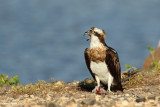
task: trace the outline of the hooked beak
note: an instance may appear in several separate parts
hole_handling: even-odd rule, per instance
[[[88,30],[87,32],[85,32],[83,36],[88,35],[89,37],[87,38],[87,42],[91,37],[91,36]]]

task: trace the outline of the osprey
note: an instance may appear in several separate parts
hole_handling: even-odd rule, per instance
[[[85,35],[89,35],[89,37],[87,40],[91,39],[90,46],[90,47],[85,49],[84,53],[86,64],[92,76],[96,81],[97,82],[97,86],[92,90],[92,92],[96,92],[100,91],[100,85],[102,84],[106,89],[108,88],[107,92],[111,92],[111,84],[113,87],[113,89],[118,90],[119,90],[123,91],[121,83],[121,71],[120,64],[117,52],[112,48],[106,45],[105,41],[105,37],[106,35],[104,31],[104,30],[94,27],[88,30],[88,31],[83,34]],[[103,91],[105,91],[104,89]]]

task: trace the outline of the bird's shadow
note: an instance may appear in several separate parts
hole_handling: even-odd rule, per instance
[[[96,86],[97,84],[95,80],[94,79],[90,79],[88,78],[83,81],[80,81],[78,85],[79,89],[83,91],[85,91],[92,92],[92,91]],[[117,92],[117,87],[115,87],[111,86],[111,91],[116,92]],[[109,89],[108,88],[107,86],[105,87],[102,85],[105,90]],[[123,92],[124,87],[121,91]]]
[[[85,79],[84,81],[80,81],[78,86],[82,91],[86,91],[90,92],[95,88],[96,84],[97,83],[93,80],[95,79],[87,79],[89,78]]]

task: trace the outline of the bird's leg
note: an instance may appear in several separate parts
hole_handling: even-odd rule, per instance
[[[111,86],[111,85],[113,81],[113,76],[112,78],[111,74],[109,74],[108,81],[108,90],[106,90],[110,93],[114,93],[110,90]]]
[[[97,84],[97,85],[92,91],[93,93],[97,93],[97,91],[100,91],[100,81],[98,77],[96,75],[95,77]]]

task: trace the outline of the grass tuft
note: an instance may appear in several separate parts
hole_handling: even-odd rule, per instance
[[[15,86],[19,84],[20,82],[18,79],[18,75],[11,77],[11,78],[7,75],[1,74],[0,77],[0,87],[3,87],[4,84],[9,85],[15,85]]]

